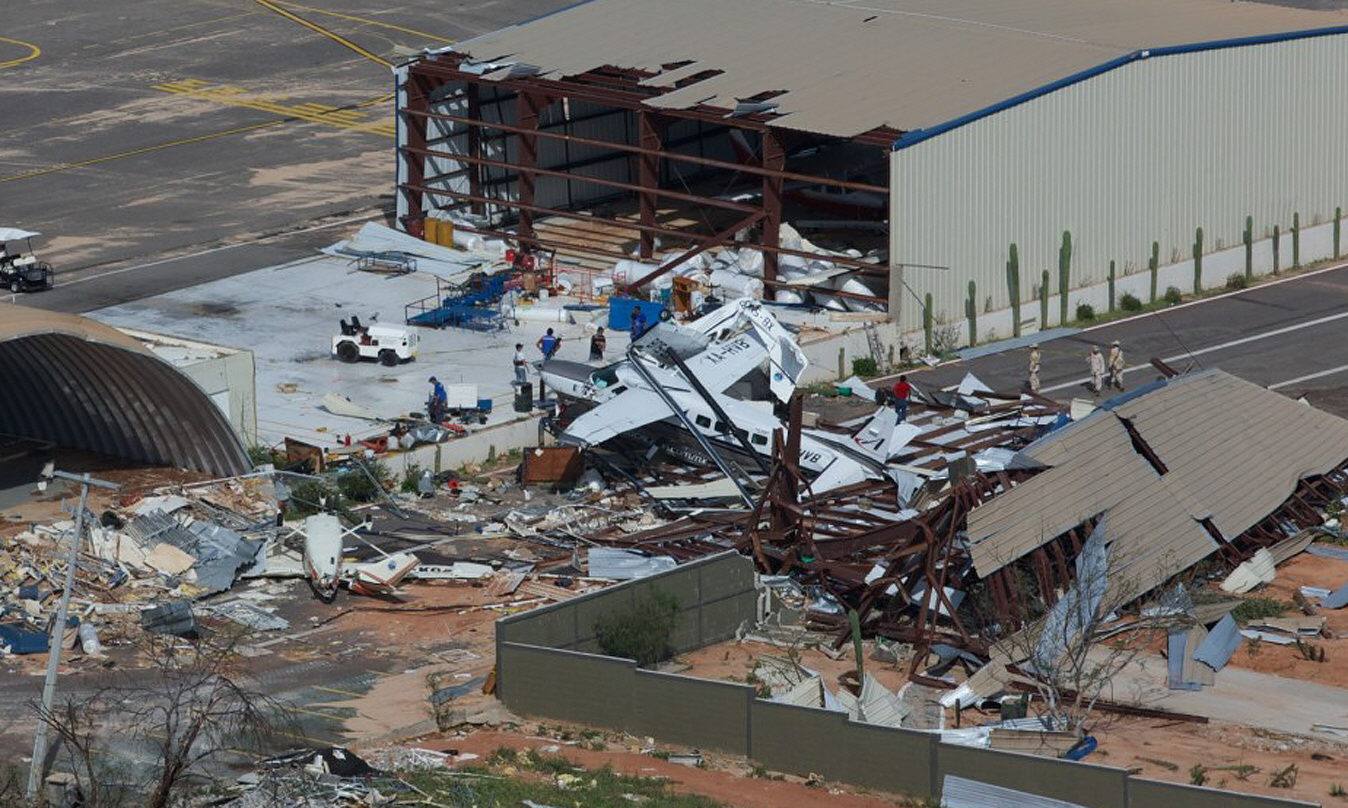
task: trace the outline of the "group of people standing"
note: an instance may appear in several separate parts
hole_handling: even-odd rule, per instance
[[[1089,387],[1096,396],[1107,386],[1123,391],[1123,374],[1126,368],[1120,341],[1114,340],[1109,347],[1108,358],[1101,353],[1099,346],[1092,346],[1087,358],[1090,375]],[[889,401],[895,409],[900,423],[906,420],[913,388],[905,374],[899,377],[890,390]],[[1042,356],[1038,343],[1032,343],[1030,347],[1028,359],[1028,377],[1026,386],[1031,393],[1038,394],[1040,390],[1040,375],[1042,364]]]
[[[1107,357],[1102,354],[1098,345],[1093,345],[1088,353],[1087,360],[1090,376],[1089,388],[1098,396],[1107,385],[1122,391],[1124,387],[1122,378],[1125,370],[1124,355],[1119,341],[1115,340],[1111,343]],[[1038,343],[1034,343],[1030,347],[1028,362],[1028,374],[1027,387],[1033,393],[1040,393],[1041,354]]]

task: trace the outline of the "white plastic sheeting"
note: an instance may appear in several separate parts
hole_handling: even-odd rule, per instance
[[[647,556],[635,551],[619,548],[592,547],[589,552],[588,561],[588,573],[590,577],[618,580],[629,580],[648,576],[674,569],[678,563],[670,556]]]

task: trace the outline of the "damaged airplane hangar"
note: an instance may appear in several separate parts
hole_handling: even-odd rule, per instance
[[[1206,559],[1203,575],[1223,574],[1257,554],[1324,522],[1326,507],[1348,494],[1348,422],[1215,369],[1175,375],[1123,394],[1074,421],[1064,405],[1027,393],[990,391],[969,376],[956,392],[915,390],[908,418],[899,424],[895,410],[883,403],[868,417],[838,425],[805,413],[782,359],[791,356],[789,342],[746,310],[687,328],[663,325],[637,343],[626,359],[572,389],[583,415],[564,413],[555,426],[562,440],[590,447],[589,454],[681,518],[641,533],[600,532],[592,541],[685,560],[732,548],[753,556],[762,573],[792,576],[807,594],[809,624],[847,639],[849,610],[857,610],[864,634],[912,643],[922,649],[945,644],[987,659],[996,641],[1046,611],[1071,590],[1084,544],[1098,525],[1109,547],[1111,587],[1122,590],[1122,601],[1139,601],[1169,582],[1192,580]],[[688,464],[689,452],[671,449],[680,431],[693,437],[709,462]],[[729,338],[748,346],[727,372],[715,369]],[[850,393],[883,400],[886,394],[855,388]],[[830,462],[820,469],[816,450],[829,452]],[[691,330],[708,339],[685,340]]]

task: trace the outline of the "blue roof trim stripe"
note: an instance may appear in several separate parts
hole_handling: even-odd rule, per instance
[[[1144,59],[1221,49],[1241,47],[1334,35],[1348,34],[1348,26],[1330,27],[1177,45],[1138,50],[1124,55],[994,104],[929,128],[904,132],[891,147],[896,151],[912,146],[975,121],[1126,65]]]

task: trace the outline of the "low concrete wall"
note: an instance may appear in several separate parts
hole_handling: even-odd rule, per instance
[[[1291,808],[1296,805],[1310,808],[1319,804],[1247,794],[1236,794],[1222,790],[1134,778],[1130,778],[1128,782],[1129,808],[1171,808],[1175,806],[1186,808]]]
[[[1215,290],[1224,287],[1228,276],[1238,273],[1244,275],[1245,263],[1243,243],[1203,254],[1202,289]],[[1303,228],[1300,237],[1300,257],[1302,266],[1333,258],[1333,221]],[[1028,299],[1021,303],[1022,334],[1059,327],[1060,297],[1057,293],[1057,264],[1050,271],[1049,322],[1047,326],[1039,322],[1040,304],[1037,299]],[[1169,286],[1177,287],[1185,296],[1194,292],[1193,259],[1189,258],[1158,266],[1157,297],[1161,298]],[[1119,266],[1116,281],[1116,304],[1126,294],[1131,294],[1145,304],[1150,301],[1150,273],[1147,267]],[[1009,308],[978,312],[978,339],[981,344],[1013,336],[1012,314]],[[1076,307],[1083,303],[1090,304],[1099,315],[1108,312],[1108,282],[1072,289],[1068,294],[1070,318],[1074,318]],[[1272,275],[1273,267],[1273,243],[1270,237],[1252,243],[1252,271],[1256,278]],[[1290,232],[1282,232],[1278,247],[1280,271],[1285,273],[1292,269],[1292,240]],[[907,344],[921,347],[924,339],[919,315],[916,322],[903,323],[903,337]],[[966,345],[968,340],[967,322],[963,316],[945,321],[958,333],[960,346]],[[1027,295],[1040,281],[1038,269],[1031,273],[1022,267],[1022,287]],[[1163,255],[1160,260],[1168,261],[1170,257]]]
[[[678,597],[681,605],[676,645],[683,652],[731,637],[742,622],[755,616],[757,605],[752,560],[729,551],[653,576],[497,621],[497,695],[508,708],[518,714],[607,728],[665,742],[745,756],[772,770],[804,776],[815,772],[829,779],[919,797],[940,797],[945,776],[949,774],[1094,808],[1303,808],[1312,804],[1131,778],[1124,769],[941,743],[937,734],[853,722],[843,713],[760,700],[750,686],[638,669],[633,661],[595,654],[594,621],[601,614],[625,607],[656,587]]]
[[[496,624],[497,646],[508,643],[587,652],[598,651],[594,627],[600,615],[627,607],[656,588],[678,599],[681,608],[671,642],[677,654],[733,637],[741,624],[756,617],[758,594],[754,586],[753,562],[732,550],[683,565],[671,570],[500,620]],[[507,704],[513,687],[506,668],[498,663],[498,690]]]
[[[431,471],[454,469],[469,463],[480,463],[486,461],[493,451],[498,455],[503,455],[514,449],[524,450],[538,445],[538,416],[524,416],[519,419],[488,427],[440,444],[428,444],[381,458],[395,476],[400,476],[407,467],[414,464]]]
[[[968,747],[942,743],[937,745],[936,764],[939,785],[948,774],[1037,794],[1093,808],[1128,808],[1127,772],[1122,769],[1003,751]]]
[[[932,764],[938,739],[935,734],[888,728],[850,721],[844,713],[757,700],[752,705],[752,742],[747,754],[768,769],[804,775],[814,772],[830,779],[888,791],[924,796],[934,794],[939,787]]]

